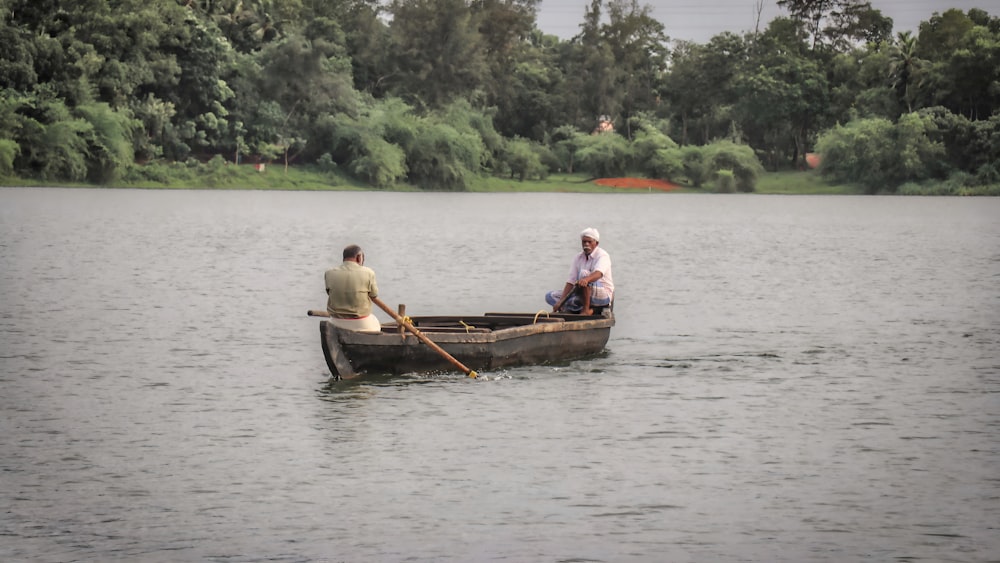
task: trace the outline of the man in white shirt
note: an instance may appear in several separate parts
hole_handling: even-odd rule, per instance
[[[546,301],[553,306],[554,313],[563,309],[569,312],[591,315],[594,307],[605,307],[610,305],[613,299],[614,287],[612,275],[610,255],[599,247],[600,235],[596,228],[587,228],[580,232],[582,251],[574,257],[570,269],[568,279],[562,291],[551,291],[546,294]],[[573,293],[563,303],[563,296],[569,294]]]

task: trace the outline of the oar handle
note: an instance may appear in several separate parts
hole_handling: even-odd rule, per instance
[[[325,310],[308,310],[307,313],[308,316],[323,317],[329,317],[331,316],[329,312]]]
[[[399,325],[404,327],[412,333],[425,344],[446,359],[453,365],[471,378],[476,378],[478,374],[474,371],[467,367],[431,340],[415,327],[376,297],[372,297],[372,302],[381,308],[399,323]]]
[[[559,312],[562,307],[565,303],[572,295],[576,293],[579,288],[579,285],[574,285],[574,287],[563,296],[557,304],[553,312]]]

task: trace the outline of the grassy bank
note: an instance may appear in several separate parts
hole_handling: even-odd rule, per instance
[[[281,165],[271,165],[261,172],[251,165],[227,165],[214,168],[202,167],[164,166],[153,174],[156,180],[145,178],[126,178],[104,187],[142,189],[230,189],[312,191],[350,191],[375,189],[352,178],[335,172],[326,172],[314,167],[289,167],[287,171]],[[666,193],[653,189],[617,188],[598,185],[590,177],[579,174],[554,174],[543,180],[519,181],[515,179],[492,177],[476,177],[470,183],[468,192],[526,192],[661,194]],[[806,171],[766,173],[758,180],[757,194],[853,194],[859,192],[851,186],[830,186],[815,173]],[[0,186],[52,186],[50,182],[6,178],[0,180]],[[681,186],[668,193],[710,193],[712,190]],[[421,191],[412,185],[400,184],[383,191]],[[67,187],[95,187],[87,184],[60,184]]]
[[[770,194],[821,195],[834,195],[855,194],[862,193],[856,187],[844,185],[832,185],[823,180],[818,173],[811,171],[783,171],[781,172],[769,172],[762,175],[759,179],[757,185],[757,193]]]

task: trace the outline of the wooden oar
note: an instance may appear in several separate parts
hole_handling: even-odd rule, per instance
[[[431,340],[415,327],[403,318],[379,299],[373,296],[372,301],[397,321],[399,325],[404,327],[412,333],[425,344],[447,360],[453,365],[471,378],[476,378],[478,374],[473,370],[467,367]]]

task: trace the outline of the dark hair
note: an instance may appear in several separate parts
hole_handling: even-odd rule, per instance
[[[343,259],[346,260],[354,259],[363,252],[360,246],[356,245],[350,245],[345,247],[343,251]]]

